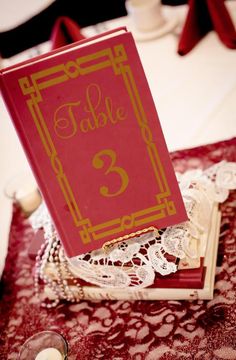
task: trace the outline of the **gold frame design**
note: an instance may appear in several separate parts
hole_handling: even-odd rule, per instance
[[[171,195],[164,169],[161,162],[156,146],[153,140],[152,132],[148,125],[148,120],[144,110],[131,68],[128,62],[128,58],[123,44],[119,44],[111,48],[107,48],[97,52],[70,61],[65,64],[61,64],[34,73],[29,76],[25,77],[19,79],[19,84],[22,91],[23,95],[27,96],[27,105],[36,127],[46,153],[50,160],[52,168],[54,172],[72,217],[74,225],[77,227],[82,241],[85,245],[93,240],[98,240],[108,237],[114,238],[125,232],[133,231],[135,228],[152,224],[156,221],[167,216],[176,214],[176,209],[173,200],[168,199]],[[70,80],[76,77],[88,74],[107,68],[112,67],[114,74],[122,76],[129,97],[148,153],[160,192],[155,197],[155,201],[153,206],[123,216],[119,218],[115,218],[103,223],[93,225],[89,218],[84,218],[75,199],[73,192],[63,168],[63,166],[51,137],[45,120],[39,106],[43,99],[41,94],[42,90]]]

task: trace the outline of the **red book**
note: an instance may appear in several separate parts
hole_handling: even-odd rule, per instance
[[[153,284],[145,289],[203,289],[206,270],[206,267],[203,266],[203,258],[201,264],[200,268],[185,270],[180,270],[173,274],[163,276],[156,274],[155,279]],[[78,283],[82,286],[86,286],[94,288],[102,289],[100,287],[93,284],[89,283],[82,279],[77,278]],[[67,279],[69,285],[73,285],[73,280]],[[121,290],[125,291],[124,289]]]
[[[200,267],[192,269],[188,269],[178,270],[177,272],[164,276],[156,272],[154,283],[149,288],[192,288],[199,289],[203,288],[205,275],[206,266],[204,266],[204,260],[205,259],[201,258]],[[39,250],[41,246],[45,241],[44,234],[44,229],[39,229],[35,234],[29,247],[28,252],[29,257],[34,261]],[[87,282],[82,279],[77,278],[82,287],[83,286],[95,286]],[[69,282],[69,284],[73,284],[73,281]]]
[[[2,93],[23,146],[45,201],[68,256],[71,257],[100,247],[106,242],[132,235],[155,228],[163,228],[186,220],[187,217],[154,104],[132,35],[122,27],[97,37],[75,43],[14,66],[1,70],[1,83]]]
[[[204,260],[205,259],[201,258],[201,263],[199,268],[191,269],[186,269],[178,270],[177,272],[170,274],[166,276],[162,276],[158,273],[156,274],[154,284],[150,287],[161,288],[192,288],[199,289],[203,288],[204,284],[204,280],[206,268],[204,265]]]

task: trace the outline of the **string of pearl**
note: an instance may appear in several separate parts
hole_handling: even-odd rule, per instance
[[[42,280],[44,284],[48,286],[52,292],[55,299],[50,303],[44,301],[40,302],[42,307],[51,308],[57,306],[60,300],[64,300],[72,302],[77,302],[84,298],[83,290],[78,281],[68,267],[68,263],[59,239],[55,231],[50,234],[48,232],[44,235],[45,241],[40,248],[36,257],[35,281],[34,282],[36,294],[40,300],[40,280]],[[50,276],[46,275],[46,268],[49,263],[53,264],[54,268],[56,272],[56,280],[53,280]],[[72,283],[76,286],[77,290],[76,293],[72,291],[68,283],[68,280],[72,280]]]

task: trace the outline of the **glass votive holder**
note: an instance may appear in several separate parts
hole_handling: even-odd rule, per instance
[[[5,186],[4,191],[5,195],[20,207],[23,212],[28,217],[32,212],[36,210],[40,204],[42,200],[40,192],[39,192],[37,184],[33,176],[30,172],[23,172],[17,174],[9,180]]]
[[[37,333],[32,336],[26,340],[21,349],[18,356],[18,360],[66,360],[68,352],[68,345],[66,341],[63,336],[56,332],[52,331],[44,331]]]

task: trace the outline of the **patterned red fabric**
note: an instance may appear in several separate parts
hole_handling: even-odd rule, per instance
[[[53,330],[62,334],[69,343],[69,360],[94,360],[98,359],[113,360],[153,360],[200,359],[205,360],[236,359],[236,207],[236,194],[235,190],[221,207],[222,216],[218,264],[216,277],[214,299],[210,301],[114,301],[101,301],[93,302],[83,301],[77,304],[62,303],[55,308],[49,310],[41,308],[34,294],[33,277],[34,262],[29,259],[27,250],[33,235],[30,227],[27,221],[18,210],[14,208],[9,244],[9,249],[1,285],[1,294],[0,304],[1,308],[0,335],[0,359],[17,359],[17,353],[26,339],[37,332],[44,330]],[[236,162],[236,137],[234,139],[193,149],[175,152],[171,155],[175,170],[182,171],[195,168],[205,168],[223,159]]]

